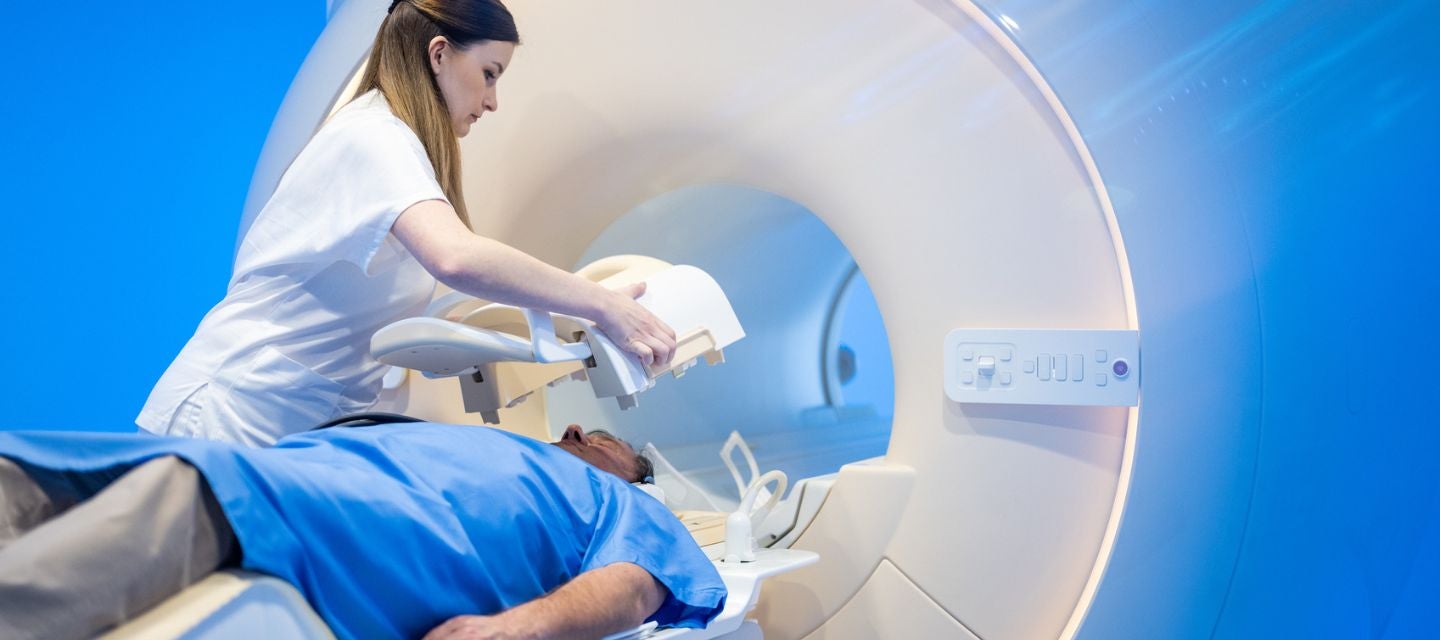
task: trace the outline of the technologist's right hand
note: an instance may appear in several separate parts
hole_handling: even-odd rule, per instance
[[[608,307],[597,320],[600,329],[623,349],[636,355],[645,366],[657,369],[668,365],[676,349],[676,337],[672,328],[635,300],[645,293],[645,283],[641,282],[616,289]]]

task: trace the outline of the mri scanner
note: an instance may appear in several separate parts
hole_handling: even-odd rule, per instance
[[[1025,47],[1026,35],[1072,18],[1024,23],[969,0],[835,0],[821,3],[621,1],[606,4],[511,1],[524,42],[498,91],[500,107],[461,142],[474,229],[553,263],[577,269],[607,255],[635,252],[751,277],[725,283],[728,295],[754,298],[754,316],[737,306],[754,351],[731,351],[728,365],[642,395],[631,413],[560,388],[536,390],[547,397],[484,412],[508,428],[542,438],[562,421],[606,422],[627,438],[653,441],[707,492],[723,494],[714,456],[736,430],[752,443],[761,469],[780,467],[816,491],[777,546],[818,553],[820,562],[766,580],[752,615],[767,638],[1093,638],[1174,636],[1194,613],[1220,610],[1239,554],[1248,491],[1258,442],[1259,395],[1234,392],[1258,386],[1259,315],[1242,220],[1215,195],[1199,193],[1164,216],[1143,207],[1146,194],[1187,184],[1183,171],[1165,163],[1146,168],[1145,127],[1081,131],[1071,108],[1106,113],[1129,106],[1096,90],[1065,94]],[[328,24],[285,98],[255,172],[241,233],[314,129],[350,95],[387,1],[332,0]],[[883,351],[864,358],[893,369],[893,405],[851,421],[830,380],[837,352],[826,326],[854,273],[862,274],[883,324]],[[440,421],[478,423],[452,381],[395,375],[379,407]],[[824,253],[786,235],[794,224],[819,224],[843,249],[844,259],[809,260]],[[979,381],[997,385],[1001,373],[1050,386],[983,399]],[[1082,75],[1052,46],[1045,51],[1064,79]],[[1114,165],[1097,164],[1096,143],[1108,146]],[[760,209],[780,211],[779,218],[751,217]]]

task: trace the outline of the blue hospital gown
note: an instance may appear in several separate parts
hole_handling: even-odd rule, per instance
[[[223,443],[135,434],[67,433],[0,433],[0,455],[47,470],[87,472],[128,467],[157,456],[176,455],[197,467],[207,479],[243,547],[243,568],[273,575],[294,584],[341,638],[417,637],[454,615],[495,613],[546,594],[583,572],[620,561],[640,565],[669,589],[669,595],[652,619],[663,625],[702,627],[720,611],[727,592],[717,572],[675,516],[650,496],[552,445],[490,428],[419,423],[356,428],[336,428],[288,436],[269,449],[251,449]]]

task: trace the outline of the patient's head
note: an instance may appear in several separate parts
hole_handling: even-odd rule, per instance
[[[641,482],[653,475],[653,465],[649,459],[642,454],[636,452],[632,446],[615,436],[602,430],[593,430],[586,432],[578,425],[571,424],[567,427],[561,439],[553,444],[571,453],[598,468],[611,473],[629,482]]]

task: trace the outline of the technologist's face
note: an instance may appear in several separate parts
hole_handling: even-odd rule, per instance
[[[443,37],[435,37],[428,48],[431,66],[449,111],[452,128],[456,137],[463,137],[469,133],[470,128],[485,112],[498,110],[496,86],[500,77],[509,66],[515,47],[514,43],[499,41],[479,41],[464,49],[455,46]]]
[[[561,439],[553,444],[569,452],[596,467],[628,481],[635,475],[634,461],[636,453],[628,444],[616,439],[600,436],[590,436],[584,433],[580,426],[572,424],[567,427]]]

